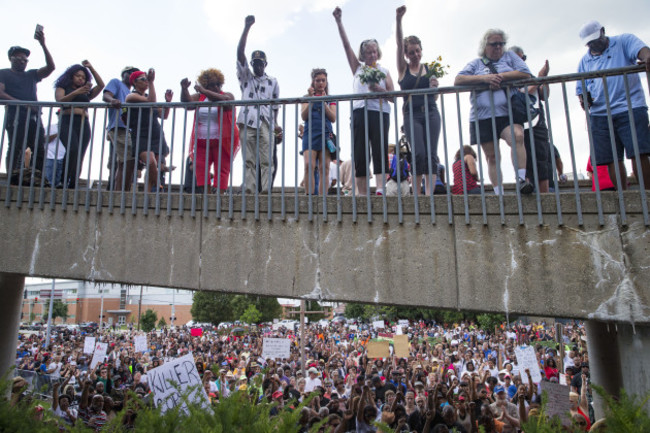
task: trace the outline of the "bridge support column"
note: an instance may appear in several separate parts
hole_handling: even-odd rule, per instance
[[[2,298],[0,305],[0,376],[5,374],[9,368],[15,364],[16,350],[25,279],[24,275],[5,273],[0,272],[0,294]]]
[[[587,331],[591,381],[601,386],[609,395],[620,396],[620,389],[624,389],[628,395],[635,395],[642,398],[650,391],[650,372],[647,366],[647,361],[650,357],[650,326],[645,325],[617,324],[590,320],[585,323]],[[594,392],[594,408],[596,419],[604,417],[604,401]],[[650,404],[646,404],[647,410]]]

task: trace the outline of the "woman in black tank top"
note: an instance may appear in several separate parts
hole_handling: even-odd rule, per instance
[[[72,107],[63,105],[61,111],[59,134],[60,139],[66,149],[66,160],[63,171],[64,175],[63,186],[73,189],[81,175],[84,156],[90,141],[91,133],[87,107]],[[84,60],[81,64],[71,65],[55,82],[55,98],[57,102],[77,102],[88,103],[98,95],[104,87],[103,81],[88,60]],[[94,76],[97,85],[93,86],[91,80]]]
[[[436,181],[438,159],[437,154],[438,139],[440,132],[441,119],[435,101],[437,96],[430,94],[409,97],[404,101],[403,110],[404,117],[403,122],[405,135],[411,146],[413,154],[411,164],[415,180],[413,186],[414,195],[419,193],[424,175],[426,195],[431,195]],[[406,6],[401,6],[396,10],[397,30],[397,64],[399,75],[398,82],[402,90],[408,90],[438,87],[438,81],[435,77],[427,78],[427,67],[421,63],[422,49],[420,40],[415,35],[403,39],[402,19],[406,11]]]

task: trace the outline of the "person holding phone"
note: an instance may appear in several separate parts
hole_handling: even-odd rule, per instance
[[[51,54],[46,46],[44,34],[42,26],[37,25],[34,37],[42,47],[46,62],[46,65],[38,69],[25,70],[29,61],[30,50],[19,46],[12,46],[8,51],[8,57],[11,63],[11,68],[0,70],[0,100],[10,100],[37,101],[36,87],[38,82],[47,77],[55,70],[55,65]],[[25,106],[14,106],[6,107],[4,121],[9,143],[6,155],[6,167],[8,172],[20,169],[24,159],[23,143],[35,155],[34,166],[36,170],[41,171],[43,166],[44,154],[43,148],[45,144],[44,130],[40,118],[40,110],[35,108],[29,109]],[[17,177],[12,176],[11,184],[19,184]],[[39,151],[35,152],[38,147]]]

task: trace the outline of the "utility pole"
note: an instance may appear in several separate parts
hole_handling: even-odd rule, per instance
[[[52,315],[54,295],[55,285],[55,279],[53,279],[52,282],[50,297],[49,305],[48,318],[46,336],[45,347],[47,348],[49,346],[50,342],[51,329]]]
[[[104,288],[100,289],[101,300],[100,305],[100,316],[99,331],[101,334],[101,332],[103,328],[103,317],[104,309],[103,311],[104,305]]]
[[[306,311],[306,304],[304,300],[300,300],[300,310],[296,312],[297,311],[290,311],[286,314],[292,315],[293,314],[299,314],[300,318],[300,341],[301,363],[301,368],[303,373],[303,377],[306,377],[306,373],[305,364],[306,362],[304,340],[305,331],[304,327],[305,319],[305,314],[322,314],[326,312],[326,309],[320,310],[310,311]]]
[[[138,331],[140,331],[140,321],[141,315],[142,299],[143,291],[143,287],[141,284],[139,301],[138,312]]]
[[[173,325],[174,327],[175,315],[175,294],[177,290],[175,289],[171,289],[173,290],[172,295],[171,317],[170,321],[171,321],[170,329]]]

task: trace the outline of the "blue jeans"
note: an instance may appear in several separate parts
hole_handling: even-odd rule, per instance
[[[62,177],[64,159],[59,160],[49,159],[45,159],[45,177],[48,182],[56,187],[58,187],[62,185],[61,181]],[[56,165],[56,171],[54,174],[54,168]]]

